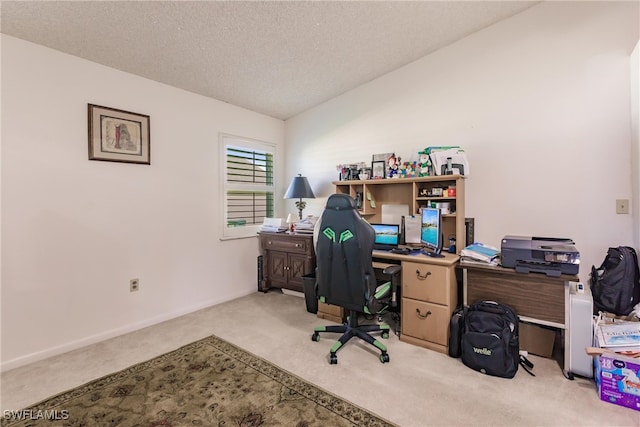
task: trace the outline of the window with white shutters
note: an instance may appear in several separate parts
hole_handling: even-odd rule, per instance
[[[270,218],[274,216],[274,160],[275,146],[267,143],[223,134],[222,138],[224,169],[224,216],[223,237],[242,237],[255,236],[265,218]]]

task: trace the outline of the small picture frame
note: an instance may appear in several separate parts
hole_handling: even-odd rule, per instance
[[[382,161],[387,162],[390,157],[396,155],[393,153],[380,153],[378,154],[373,154],[372,157],[372,161]]]
[[[388,162],[380,160],[382,161],[373,161],[372,164],[372,173],[371,178],[374,179],[384,179],[386,176],[386,169],[387,163]]]
[[[150,165],[150,116],[92,104],[88,104],[88,128],[89,160],[145,164]]]
[[[340,174],[340,180],[344,181],[345,180],[350,180],[351,178],[351,172],[350,168],[346,167],[343,167]]]

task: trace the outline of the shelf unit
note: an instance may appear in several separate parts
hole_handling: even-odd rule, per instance
[[[449,237],[456,236],[456,252],[458,253],[466,246],[465,213],[464,203],[465,191],[465,177],[460,175],[443,175],[417,178],[400,178],[365,180],[333,181],[336,193],[347,194],[356,200],[361,215],[371,223],[382,222],[381,208],[382,204],[401,204],[408,205],[411,213],[418,216],[421,208],[432,202],[437,203],[443,203],[448,202],[451,213],[444,214],[442,218],[444,241],[444,251],[449,246]],[[445,195],[439,195],[439,190],[446,191]]]

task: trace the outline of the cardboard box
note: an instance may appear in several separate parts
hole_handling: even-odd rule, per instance
[[[526,351],[529,353],[548,358],[552,358],[556,332],[552,329],[545,328],[541,326],[529,323],[519,322],[519,347],[521,351]]]
[[[596,378],[596,387],[601,400],[618,405],[640,411],[640,359],[632,358],[613,353],[606,352],[595,358]]]
[[[344,316],[344,311],[342,307],[341,307],[320,302],[319,301],[317,311],[317,317],[320,318],[330,320],[337,323],[342,323]]]

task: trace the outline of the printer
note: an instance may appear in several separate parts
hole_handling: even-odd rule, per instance
[[[558,276],[562,274],[577,275],[579,271],[580,256],[574,245],[573,240],[565,238],[531,237],[517,236],[505,236],[501,243],[501,263],[503,267],[514,268],[518,272],[526,273],[533,272],[544,273],[549,276]]]

